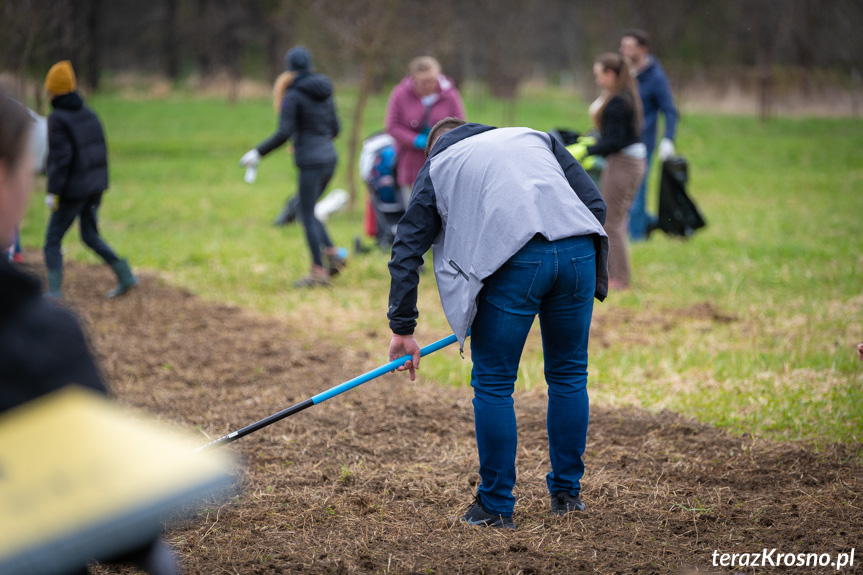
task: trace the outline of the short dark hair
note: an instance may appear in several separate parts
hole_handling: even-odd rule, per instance
[[[621,37],[631,37],[635,39],[638,45],[648,48],[650,47],[650,38],[649,34],[645,31],[640,29],[635,28],[631,28],[624,31]]]
[[[447,117],[436,123],[431,129],[428,136],[425,151],[425,156],[428,157],[434,144],[440,136],[462,125],[466,124],[465,120],[455,117]]]
[[[32,120],[24,106],[0,91],[0,162],[5,162],[9,168],[16,168],[26,148],[31,128]]]

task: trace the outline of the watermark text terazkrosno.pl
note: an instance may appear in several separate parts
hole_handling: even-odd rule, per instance
[[[853,548],[847,552],[840,552],[834,555],[829,553],[787,553],[779,552],[776,548],[770,549],[765,548],[761,552],[745,553],[721,553],[715,550],[712,556],[713,566],[733,567],[834,567],[837,571],[846,568],[854,567],[855,552]]]

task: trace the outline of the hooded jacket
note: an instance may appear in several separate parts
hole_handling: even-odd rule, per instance
[[[282,102],[277,131],[269,138],[257,146],[258,153],[264,156],[284,144],[288,139],[293,138],[295,163],[300,168],[310,168],[336,165],[337,153],[332,141],[339,133],[340,126],[332,96],[333,88],[329,79],[322,74],[300,72],[286,92]]]
[[[70,384],[77,384],[103,393],[107,392],[80,325],[70,312],[42,297],[40,282],[35,278],[20,271],[0,257],[0,413]]]
[[[464,107],[459,93],[451,79],[441,74],[438,79],[438,99],[426,110],[421,99],[414,90],[412,76],[407,76],[393,88],[387,106],[385,125],[386,132],[396,140],[397,182],[399,186],[412,186],[420,169],[425,162],[425,151],[414,146],[415,138],[421,133],[426,133],[439,121],[447,117],[457,117],[465,120]]]
[[[389,266],[391,277],[388,318],[392,332],[403,335],[413,333],[418,313],[416,306],[419,267],[427,250],[433,247],[434,269],[442,305],[448,321],[462,346],[476,313],[477,299],[485,279],[495,272],[538,233],[550,241],[579,236],[593,236],[596,247],[597,276],[595,296],[601,301],[606,297],[608,288],[608,240],[604,228],[606,205],[594,183],[563,145],[547,134],[526,128],[496,128],[475,124],[465,124],[440,137],[418,175],[407,210],[399,224]]]
[[[108,188],[107,146],[103,129],[100,120],[92,110],[86,106],[80,96],[75,92],[54,97],[51,102],[53,109],[48,118],[48,140],[49,148],[47,164],[48,183],[47,192],[66,199],[80,199],[96,193],[102,192]]]

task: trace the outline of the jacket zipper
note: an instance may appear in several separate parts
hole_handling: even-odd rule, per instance
[[[465,280],[469,281],[469,277],[468,276],[453,260],[449,260],[449,264],[462,276],[463,276]]]

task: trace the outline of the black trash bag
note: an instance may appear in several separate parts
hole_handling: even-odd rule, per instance
[[[690,238],[697,230],[707,225],[697,206],[687,193],[688,173],[688,162],[683,156],[675,156],[662,162],[659,198],[657,228],[669,235]]]
[[[568,146],[576,143],[581,134],[579,132],[563,128],[554,128],[548,132],[551,136],[555,138],[566,146]]]

